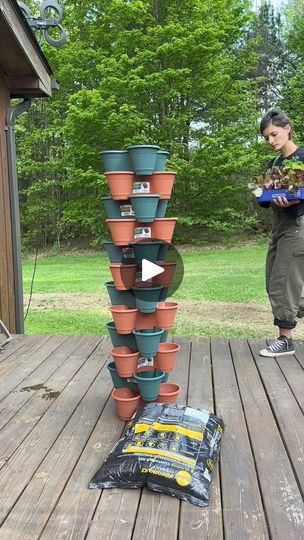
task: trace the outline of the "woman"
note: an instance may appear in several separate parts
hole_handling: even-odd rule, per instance
[[[274,325],[278,326],[279,336],[270,346],[260,351],[260,356],[271,357],[295,354],[294,345],[292,339],[292,332],[298,322],[294,319],[304,317],[304,298],[301,297],[304,284],[304,200],[299,201],[289,201],[284,197],[280,197],[269,203],[263,203],[262,206],[272,208],[272,236],[266,260],[266,287],[274,317]],[[292,140],[293,127],[287,116],[282,112],[272,108],[262,119],[260,125],[261,134],[274,151],[278,151],[279,155],[269,163],[268,168],[279,167],[287,160],[297,157],[304,164],[304,148],[298,147]]]

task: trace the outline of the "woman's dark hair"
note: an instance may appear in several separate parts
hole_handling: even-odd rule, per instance
[[[275,125],[276,126],[283,127],[287,125],[291,125],[291,131],[289,135],[289,139],[291,139],[291,137],[293,129],[293,125],[285,113],[276,109],[270,109],[263,117],[260,123],[260,131],[263,135],[263,131],[271,124]]]

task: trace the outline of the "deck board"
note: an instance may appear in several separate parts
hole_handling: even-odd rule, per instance
[[[258,340],[192,339],[175,339],[182,345],[176,368],[170,379],[182,386],[179,403],[213,411],[224,419],[225,427],[220,459],[214,474],[209,508],[199,508],[164,494],[144,490],[89,490],[88,483],[122,433],[124,423],[118,418],[110,395],[112,384],[106,367],[111,347],[108,337],[14,336],[12,341],[0,355],[1,386],[0,391],[0,540],[52,540],[56,539],[119,540],[222,540],[302,539],[304,535],[303,471],[304,467],[303,391],[304,373],[304,343],[298,343],[295,357],[276,359],[264,359],[258,356],[258,349],[266,344]]]

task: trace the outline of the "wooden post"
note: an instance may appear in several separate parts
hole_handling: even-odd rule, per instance
[[[13,260],[11,218],[8,169],[6,135],[5,129],[7,112],[10,105],[10,98],[8,89],[5,83],[4,74],[0,69],[0,318],[11,333],[16,333],[15,293],[14,288],[14,264]]]

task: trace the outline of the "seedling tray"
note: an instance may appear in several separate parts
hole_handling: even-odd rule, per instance
[[[289,200],[295,200],[304,199],[304,188],[300,188],[294,193],[290,193],[287,189],[265,190],[264,190],[262,195],[260,197],[256,197],[257,202],[267,202],[272,201],[277,198],[280,197],[285,197]]]

